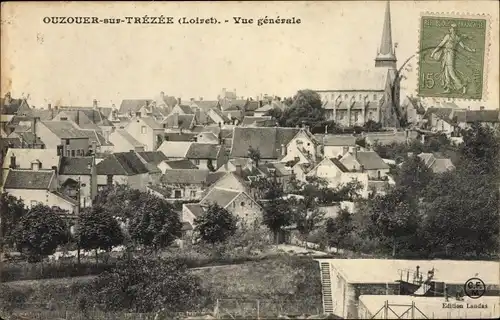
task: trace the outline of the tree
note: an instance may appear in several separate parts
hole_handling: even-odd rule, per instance
[[[253,160],[256,166],[257,167],[258,167],[260,159],[261,159],[261,154],[259,149],[257,148],[253,148],[251,145],[248,150],[248,155],[251,160]]]
[[[378,122],[376,122],[371,119],[364,123],[363,128],[365,131],[370,132],[377,132],[382,130],[382,124]]]
[[[307,238],[311,232],[317,228],[324,220],[324,212],[318,208],[317,201],[315,197],[310,197],[306,196],[301,199],[297,199],[293,198],[289,200],[292,208],[293,221],[296,225],[297,230],[301,236],[303,241],[305,241],[307,248]]]
[[[290,107],[285,109],[282,116],[279,121],[281,126],[289,127],[293,127],[304,124],[308,125],[312,127],[317,123],[325,120],[325,112],[322,106],[321,98],[318,93],[312,90],[299,90],[293,99],[293,102]]]
[[[173,241],[181,236],[182,223],[178,214],[173,209],[171,204],[164,200],[151,194],[142,192],[134,207],[135,212],[134,216],[130,219],[129,228],[129,232],[131,239],[137,243],[156,250],[169,246]]]
[[[120,217],[124,219],[130,219],[135,216],[136,208],[139,204],[142,193],[139,190],[133,189],[126,185],[119,184],[108,187],[98,193],[94,201],[94,205],[101,206],[114,217]]]
[[[1,230],[0,237],[0,249],[3,248],[4,243],[5,244],[13,248],[14,242],[13,231],[18,224],[20,220],[26,213],[26,211],[23,200],[15,197],[5,192],[0,195],[0,226]]]
[[[342,209],[335,218],[330,218],[326,220],[325,226],[329,241],[329,245],[339,248],[346,248],[350,241],[349,242],[350,235],[354,228],[353,220],[349,211]]]
[[[496,178],[499,173],[498,164],[500,160],[500,139],[491,128],[479,125],[480,124],[473,124],[471,128],[463,131],[463,139],[464,141],[459,148],[460,156],[460,164],[465,167],[472,173],[479,174],[492,175],[492,178]]]
[[[96,264],[98,263],[98,249],[109,251],[115,246],[121,245],[123,243],[124,239],[120,226],[116,219],[103,208],[99,206],[94,206],[83,211],[78,218],[77,240],[81,248],[87,250],[95,250]]]
[[[215,203],[209,205],[206,211],[199,217],[194,220],[195,227],[195,231],[198,235],[199,239],[205,242],[213,244],[226,241],[225,240],[229,237],[234,234],[237,229],[237,219],[228,211],[217,204]]]
[[[427,167],[420,157],[413,155],[406,160],[398,171],[395,177],[395,181],[397,186],[403,188],[407,188],[409,192],[407,193],[414,195],[418,200],[418,198],[428,184],[433,178],[433,173],[431,169]]]
[[[405,239],[403,242],[410,243],[407,238],[414,236],[417,232],[419,221],[419,217],[417,205],[412,197],[408,196],[407,191],[403,189],[393,189],[388,194],[375,196],[369,204],[368,211],[377,234],[382,239],[389,239],[392,244],[392,256],[396,255],[398,240]]]
[[[21,218],[14,234],[16,244],[18,249],[27,253],[32,261],[37,261],[46,256],[53,254],[58,246],[68,241],[68,231],[64,222],[56,212],[51,208],[42,204],[38,204],[30,209],[27,214]]]
[[[170,313],[189,310],[195,306],[197,299],[203,296],[199,278],[188,272],[186,266],[174,261],[138,257],[128,260],[120,260],[112,271],[101,274],[81,291],[79,298],[79,307],[85,310],[90,309],[97,305],[104,307],[104,311],[155,312],[163,309]]]
[[[291,209],[289,203],[285,200],[281,198],[277,198],[275,199],[269,200],[262,202],[263,210],[263,224],[267,226],[269,230],[273,232],[276,243],[279,241],[279,233],[283,227],[288,226],[292,223],[292,216]]]
[[[279,108],[275,107],[266,112],[265,116],[270,116],[274,119],[278,120],[282,118],[283,114],[283,111]]]

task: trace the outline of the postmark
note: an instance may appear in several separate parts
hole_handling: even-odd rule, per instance
[[[487,91],[487,68],[489,44],[489,17],[485,15],[472,16],[458,15],[440,15],[427,13],[420,16],[420,25],[418,86],[418,95],[424,97],[451,98],[457,99],[474,100],[485,99]]]
[[[466,281],[464,285],[464,291],[467,296],[473,299],[477,299],[481,297],[485,294],[486,290],[486,286],[485,283],[479,278],[475,277]]]

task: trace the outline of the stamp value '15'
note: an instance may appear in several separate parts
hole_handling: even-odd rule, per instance
[[[431,16],[422,15],[420,23],[419,72],[418,94],[422,97],[434,97],[468,99],[481,100],[485,93],[485,63],[488,46],[487,42],[488,20],[482,17],[474,18]]]

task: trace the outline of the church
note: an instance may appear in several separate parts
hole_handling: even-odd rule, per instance
[[[390,5],[388,0],[386,8],[380,47],[377,51],[374,68],[370,70],[351,70],[340,72],[338,84],[332,90],[316,90],[321,97],[326,113],[326,119],[334,121],[344,127],[361,126],[370,120],[380,123],[387,128],[398,128],[400,125],[399,121],[400,77],[398,77],[396,53],[392,41]]]

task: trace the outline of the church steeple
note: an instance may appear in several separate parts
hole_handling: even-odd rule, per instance
[[[381,42],[380,47],[377,53],[377,56],[375,60],[375,67],[386,67],[395,69],[397,61],[392,41],[391,19],[390,12],[390,4],[387,0],[384,22],[383,26]]]

